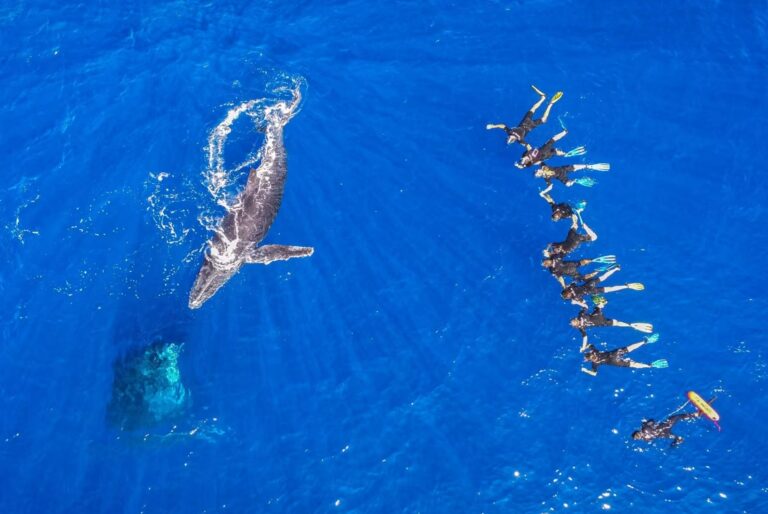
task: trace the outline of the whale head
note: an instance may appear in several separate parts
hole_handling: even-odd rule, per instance
[[[219,290],[239,269],[240,265],[221,267],[212,259],[207,254],[205,260],[199,271],[192,289],[190,293],[188,305],[190,309],[195,309],[199,308]]]

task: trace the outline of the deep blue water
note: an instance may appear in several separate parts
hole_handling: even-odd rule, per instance
[[[0,513],[52,512],[595,512],[767,512],[766,421],[766,249],[768,130],[768,9],[764,2],[449,2],[178,2],[4,3],[0,8],[0,152],[4,157],[0,191],[2,340],[0,354]],[[555,199],[588,199],[585,219],[600,236],[578,256],[616,253],[622,265],[619,281],[643,281],[645,293],[616,292],[605,312],[620,320],[653,322],[662,340],[637,352],[638,360],[669,359],[669,370],[602,369],[595,379],[579,372],[578,334],[566,325],[577,309],[560,301],[556,283],[538,266],[542,247],[565,236],[566,225],[552,223],[531,176],[511,166],[520,153],[485,123],[517,121],[536,99],[529,85],[565,93],[548,124],[531,134],[537,144],[558,131],[557,114],[571,130],[562,146],[588,145],[583,162],[611,162],[594,189],[554,187]],[[292,79],[306,81],[302,108],[285,129],[289,171],[283,206],[266,242],[315,246],[314,257],[245,268],[199,311],[185,306],[208,234],[202,216],[222,216],[205,186],[208,136],[234,106],[249,100],[275,97],[274,87]],[[184,344],[178,364],[192,403],[177,417],[123,431],[107,417],[117,360],[157,341]],[[723,432],[704,421],[676,426],[684,445],[637,444],[628,437],[644,417],[660,418],[681,405],[688,389],[716,396]],[[258,148],[262,137],[251,122],[239,118],[226,144],[228,163],[242,162]],[[637,341],[640,334],[623,328],[595,332],[613,347]]]

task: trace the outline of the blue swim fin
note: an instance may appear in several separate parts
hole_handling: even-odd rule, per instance
[[[584,178],[579,178],[574,180],[574,183],[585,187],[591,187],[598,183],[597,182],[597,181],[589,177],[582,177]]]
[[[564,155],[564,157],[569,157],[580,156],[586,154],[586,150],[585,146],[580,146],[571,150]]]
[[[668,367],[668,363],[666,359],[660,359],[651,363],[651,367],[661,369]]]
[[[644,338],[646,343],[647,344],[651,344],[657,342],[659,338],[660,337],[658,333],[654,333],[654,334],[648,336]]]
[[[607,264],[612,264],[616,262],[616,256],[614,255],[605,255],[592,259],[593,264],[594,263]]]

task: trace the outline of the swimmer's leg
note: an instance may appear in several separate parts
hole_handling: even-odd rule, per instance
[[[611,326],[618,327],[629,327],[644,333],[649,333],[649,334],[653,332],[653,325],[649,323],[641,322],[626,323],[616,320],[611,320]]]
[[[562,92],[557,92],[552,98],[549,103],[547,107],[543,116],[538,121],[541,123],[546,123],[552,107],[555,103],[561,99],[563,94]]]
[[[687,413],[674,415],[669,417],[667,421],[669,424],[670,428],[677,422],[686,420],[693,419],[700,417],[701,413],[697,411],[693,413]]]
[[[621,269],[620,265],[611,265],[611,267],[602,275],[598,278],[598,282],[602,282],[609,278],[612,275],[617,272]],[[604,292],[612,292],[608,290],[613,288],[606,287]],[[615,286],[618,287],[624,287],[622,286]]]
[[[532,115],[543,103],[546,99],[546,95],[540,90],[539,89],[532,85],[532,89],[538,94],[540,95],[540,99],[533,105],[529,111],[529,114]]]

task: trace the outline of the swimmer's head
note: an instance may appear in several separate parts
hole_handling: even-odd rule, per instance
[[[642,435],[641,431],[634,431],[632,434],[632,439],[637,440],[638,440],[642,439]]]
[[[571,327],[578,328],[580,325],[580,321],[578,318],[574,318],[569,321]]]
[[[566,300],[570,300],[575,298],[575,292],[573,288],[574,287],[569,286],[565,288],[564,288],[561,293],[562,298]]]
[[[552,254],[552,246],[550,245],[542,251],[543,256],[546,258],[550,258]]]
[[[547,258],[546,258],[542,260],[542,266],[546,268],[550,268],[554,266],[554,262],[553,259]]]
[[[547,166],[543,164],[542,164],[540,168],[535,172],[534,176],[537,178],[550,178],[554,176],[554,171],[553,171]]]
[[[565,218],[569,217],[571,214],[571,209],[567,205],[563,204],[557,204],[554,209],[550,218],[554,221],[558,221]]]

